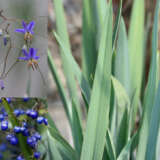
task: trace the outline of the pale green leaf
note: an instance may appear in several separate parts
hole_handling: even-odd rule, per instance
[[[104,147],[105,145],[105,138],[108,127],[109,121],[109,112],[111,85],[111,69],[112,47],[112,17],[112,6],[110,2],[106,15],[104,23],[103,34],[101,34],[100,46],[99,51],[98,58],[93,86],[91,97],[88,114],[87,125],[85,134],[84,139],[81,156],[81,160],[93,160],[102,159]]]
[[[150,68],[148,81],[147,86],[144,97],[144,109],[143,113],[142,126],[140,132],[140,137],[141,141],[139,141],[138,148],[137,156],[137,160],[145,160],[145,155],[147,142],[149,129],[149,125],[151,116],[152,109],[155,97],[156,87],[157,89],[156,85],[157,77],[156,79],[157,69],[157,52],[158,34],[158,24],[159,6],[160,0],[157,1],[155,16],[154,21],[154,25],[152,35],[152,57],[151,64]]]

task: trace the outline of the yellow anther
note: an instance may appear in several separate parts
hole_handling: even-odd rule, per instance
[[[27,32],[26,32],[24,36],[24,40],[32,40],[33,36],[31,33]]]

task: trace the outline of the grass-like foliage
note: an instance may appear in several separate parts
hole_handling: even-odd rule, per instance
[[[56,159],[83,160],[131,160],[159,160],[159,128],[160,124],[159,97],[160,93],[159,72],[159,56],[157,51],[158,41],[158,27],[160,0],[157,0],[154,16],[154,20],[152,30],[152,39],[151,60],[148,77],[144,77],[147,71],[145,66],[147,46],[146,47],[147,28],[145,24],[145,0],[134,0],[130,19],[130,23],[127,34],[125,23],[121,14],[122,10],[122,0],[121,2],[114,22],[113,15],[112,0],[108,2],[105,0],[83,0],[82,23],[82,70],[79,66],[72,55],[72,52],[70,48],[69,37],[67,30],[64,10],[62,0],[53,0],[56,19],[56,32],[52,31],[59,45],[64,72],[66,77],[69,94],[69,98],[56,71],[56,67],[49,51],[48,52],[48,58],[49,66],[51,70],[64,106],[69,122],[71,128],[74,145],[73,149],[69,145],[60,135],[58,131],[53,128],[52,135],[55,140],[55,145],[57,156],[52,152]],[[81,94],[84,101],[86,112],[86,125],[84,128],[81,122],[82,118],[78,95],[77,82],[81,90]]]
[[[38,150],[44,155],[39,159],[50,160],[159,160],[160,155],[159,151],[160,147],[159,139],[160,113],[160,100],[159,63],[159,55],[157,51],[158,47],[158,27],[160,0],[157,0],[156,5],[152,30],[152,37],[151,58],[148,76],[145,76],[148,71],[145,66],[147,46],[146,47],[147,27],[145,20],[145,0],[133,0],[133,6],[130,19],[130,24],[127,32],[126,26],[123,19],[122,12],[122,0],[121,1],[115,20],[113,17],[113,11],[112,0],[83,0],[82,21],[82,69],[75,60],[72,54],[67,28],[62,0],[53,0],[54,8],[56,19],[56,31],[53,31],[53,36],[56,38],[59,48],[63,69],[67,84],[67,92],[58,74],[56,66],[49,50],[48,51],[48,64],[58,89],[71,130],[73,139],[74,146],[71,146],[62,136],[49,115],[47,114],[48,123],[47,127],[38,128],[42,134],[42,139],[46,139],[44,145],[39,145]],[[31,150],[27,150],[23,137],[19,137],[22,155],[28,160],[35,159],[35,156],[29,157]],[[17,123],[5,99],[3,101],[13,127]],[[83,118],[80,100],[81,98],[84,103],[86,114],[86,125],[83,125]],[[80,89],[82,98],[79,97],[79,90]],[[5,131],[6,124],[2,126]],[[41,122],[40,118],[37,122]]]

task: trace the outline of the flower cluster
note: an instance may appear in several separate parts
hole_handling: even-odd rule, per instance
[[[37,151],[37,147],[39,142],[40,142],[42,137],[41,136],[39,132],[37,131],[36,130],[34,126],[40,124],[46,126],[48,125],[48,121],[41,112],[39,106],[38,108],[36,107],[33,109],[15,109],[13,110],[13,114],[18,123],[17,124],[19,125],[15,125],[11,124],[9,117],[5,109],[2,107],[0,111],[0,129],[6,133],[6,139],[9,144],[13,146],[19,146],[19,135],[21,135],[24,137],[26,145],[31,149],[33,154],[30,156],[35,159],[39,159],[41,157],[41,153]],[[25,159],[22,152],[21,155],[20,153],[16,158],[16,160],[25,160]],[[23,101],[26,102],[30,99],[24,98]],[[7,99],[8,103],[12,103],[10,99]]]
[[[8,47],[8,50],[5,56],[4,60],[4,64],[2,68],[2,73],[0,73],[0,88],[2,91],[5,87],[4,82],[4,80],[9,73],[16,64],[21,61],[27,61],[28,67],[32,67],[33,70],[38,69],[39,73],[40,71],[40,69],[37,62],[40,58],[40,56],[37,56],[37,49],[32,46],[32,41],[35,34],[34,30],[36,25],[35,21],[27,22],[26,23],[23,19],[21,22],[22,24],[22,28],[18,28],[13,31],[24,35],[24,42],[23,47],[16,47],[18,48],[22,48],[22,54],[23,56],[20,55],[16,58],[15,65],[11,66],[11,68],[8,68],[8,71],[6,71],[7,67],[6,68],[7,60],[8,58],[12,48],[15,48],[12,43],[13,43],[11,38],[10,36],[9,27],[11,23],[10,24],[10,19],[13,23],[14,20],[6,17],[3,13],[3,10],[1,10],[0,13],[0,18],[4,19],[3,20],[3,23],[2,22],[1,25],[3,24],[5,27],[0,27],[0,37],[3,37],[3,42],[4,46]],[[7,25],[4,23],[7,22]],[[16,19],[15,22],[17,22]]]
[[[33,48],[29,48],[30,46],[30,44],[32,40],[34,32],[33,30],[35,26],[35,22],[33,21],[31,21],[31,22],[27,24],[26,22],[22,21],[22,27],[24,28],[16,29],[15,32],[16,32],[24,34],[25,45],[26,45],[29,51],[29,53],[26,49],[22,49],[22,54],[23,52],[24,57],[18,57],[19,61],[20,60],[28,61],[28,65],[30,68],[30,65],[33,69],[34,71],[34,67],[37,68],[36,66],[38,65],[37,61],[40,57],[36,55],[37,53],[37,49]]]

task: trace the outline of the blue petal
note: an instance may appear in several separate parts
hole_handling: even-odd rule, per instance
[[[34,58],[36,56],[37,50],[38,49],[32,48],[29,49],[29,54],[30,58]]]
[[[27,25],[27,29],[29,32],[32,31],[35,25],[35,22],[33,21],[31,22]]]
[[[34,33],[35,32],[31,30],[30,32],[33,36]]]
[[[34,57],[32,58],[36,57],[37,53],[38,50],[34,48]]]
[[[24,20],[23,22],[22,20],[22,25],[25,30],[27,26],[27,25]]]
[[[33,58],[35,56],[35,52],[34,48],[30,48],[29,50],[29,54],[30,58]]]
[[[6,46],[8,41],[6,37],[3,38],[4,46]]]
[[[27,57],[18,57],[19,60],[23,60],[28,61],[30,59]]]
[[[25,34],[26,32],[26,30],[24,29],[16,29],[15,32],[17,32]]]
[[[24,56],[28,57],[29,55],[25,49],[22,49],[22,52]]]
[[[39,56],[35,56],[34,59],[37,60],[41,57]]]

